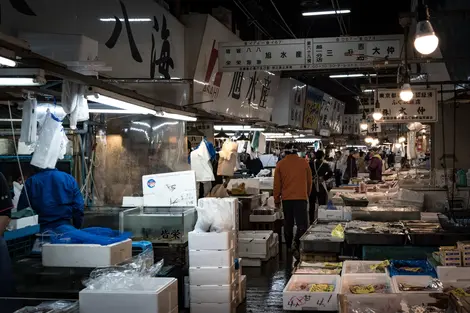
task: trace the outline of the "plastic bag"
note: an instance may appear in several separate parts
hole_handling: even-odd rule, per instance
[[[91,244],[108,245],[124,241],[132,237],[132,234],[128,232],[121,233],[108,228],[97,227],[87,228],[80,230],[70,225],[62,225],[53,230],[56,233],[51,236],[51,244]]]
[[[146,278],[155,277],[161,270],[164,264],[163,260],[153,264],[153,249],[149,249],[133,258],[131,262],[124,265],[104,268],[97,268],[91,272],[89,278],[82,283],[90,289],[99,290],[144,290],[148,281],[142,278]]]
[[[339,224],[332,230],[331,235],[332,237],[344,239],[344,229],[342,225],[340,224]]]
[[[236,198],[205,198],[199,199],[197,208],[198,218],[195,227],[195,232],[219,232],[230,231],[235,228],[235,222],[234,218],[236,214],[235,210],[238,210],[238,203]]]
[[[70,114],[69,120],[71,129],[76,129],[77,122],[89,120],[89,112],[88,105],[87,101],[84,96],[85,92],[85,86],[69,81],[64,81],[62,87],[62,105],[65,113]]]
[[[59,154],[62,140],[62,136],[61,132],[63,131],[62,122],[56,117],[47,110],[46,118],[41,128],[34,154],[30,164],[43,169],[48,168],[55,168],[56,163],[58,159]]]
[[[21,133],[19,141],[24,143],[30,145],[36,142],[37,138],[37,99],[29,99],[23,102],[23,107],[21,129]]]
[[[23,190],[23,185],[18,183],[19,182],[14,181],[13,184],[13,186],[14,196],[12,200],[14,208],[15,212],[16,211],[17,205],[21,194],[22,188]]]

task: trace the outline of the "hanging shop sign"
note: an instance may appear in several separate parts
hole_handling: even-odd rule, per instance
[[[290,126],[300,128],[302,127],[303,113],[306,95],[307,85],[301,82],[291,78],[282,78],[280,81],[279,88],[275,97],[274,105],[272,115],[272,122],[282,126]]]
[[[304,109],[303,124],[303,128],[317,130],[319,125],[321,108],[322,106],[324,94],[323,92],[313,87],[309,86],[307,88],[305,105]]]
[[[201,107],[208,112],[241,118],[256,119],[266,121],[270,121],[274,102],[274,96],[277,90],[280,80],[280,76],[268,71],[240,71],[229,73],[224,73],[218,70],[219,57],[218,50],[218,42],[229,39],[238,37],[223,25],[211,16],[207,15],[199,56],[194,75],[194,102],[198,102],[202,103]]]
[[[373,67],[374,62],[392,59],[399,59],[403,44],[403,35],[383,35],[378,36],[337,37],[306,39],[268,40],[254,41],[245,41],[223,42],[219,44],[219,71],[224,72],[231,72],[261,70],[268,70],[272,71],[283,70],[328,69],[363,68]]]
[[[378,122],[387,123],[399,123],[420,122],[424,123],[437,122],[437,91],[434,89],[413,89],[414,96],[412,100],[408,102],[406,102],[400,99],[400,89],[379,89],[375,96],[375,103],[378,99],[379,104],[379,108],[383,115],[383,118]]]
[[[333,134],[342,134],[343,130],[343,124],[345,108],[345,103],[333,98],[333,106],[332,121],[332,125],[330,125],[330,128]]]
[[[362,117],[362,115],[360,114],[345,114],[344,116],[343,129],[343,134],[352,135],[359,135],[360,133],[360,125]]]

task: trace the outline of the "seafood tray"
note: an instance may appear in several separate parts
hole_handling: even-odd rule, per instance
[[[369,245],[405,245],[406,239],[404,225],[399,222],[390,223],[378,222],[356,221],[351,221],[346,225],[345,234],[345,239],[348,244]]]

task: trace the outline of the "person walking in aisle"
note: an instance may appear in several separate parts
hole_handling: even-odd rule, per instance
[[[316,159],[312,162],[310,162],[310,166],[313,176],[313,187],[310,194],[309,201],[309,218],[311,224],[316,220],[317,205],[326,205],[328,198],[328,191],[326,185],[326,181],[331,178],[333,174],[331,168],[328,163],[324,162],[324,152],[320,150],[316,152]]]
[[[285,150],[285,157],[277,163],[274,178],[274,186],[273,195],[277,209],[281,207],[281,200],[284,214],[284,235],[288,250],[294,254],[294,257],[299,258],[300,237],[304,234],[308,227],[307,200],[312,188],[312,173],[308,164],[304,159],[299,157],[292,144],[287,144]],[[293,230],[294,226],[294,220],[297,227],[297,231],[294,238]]]
[[[382,181],[382,172],[383,166],[382,159],[379,153],[377,148],[373,148],[374,149],[371,149],[372,153],[373,153],[368,167],[370,180],[377,181]]]
[[[341,180],[342,175],[341,166],[341,158],[342,154],[341,151],[336,151],[335,154],[334,167],[333,172],[334,174],[336,187],[340,187],[342,183]]]
[[[359,156],[358,150],[352,149],[349,151],[349,155],[346,162],[346,168],[345,172],[343,176],[343,183],[348,184],[352,178],[357,178],[358,176],[358,169],[356,161]]]

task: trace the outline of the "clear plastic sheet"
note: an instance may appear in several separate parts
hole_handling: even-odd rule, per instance
[[[25,307],[21,309],[16,311],[15,313],[73,313],[78,312],[78,306],[77,302],[65,301],[47,301],[49,302],[44,302],[37,306],[33,307]]]
[[[114,291],[119,290],[141,290],[145,289],[144,282],[141,278],[155,277],[162,268],[164,264],[163,260],[153,264],[153,259],[154,257],[153,250],[147,250],[133,258],[131,262],[120,266],[102,268],[98,268],[92,271],[88,279],[82,283],[90,289]]]

